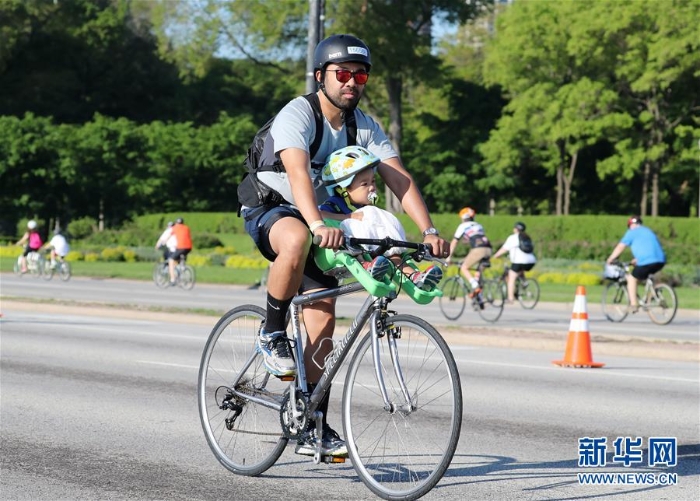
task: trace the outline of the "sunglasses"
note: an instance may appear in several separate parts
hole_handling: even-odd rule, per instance
[[[362,70],[352,71],[345,69],[336,69],[334,70],[327,70],[335,73],[337,81],[341,83],[348,83],[353,77],[357,85],[364,85],[368,81],[369,75],[366,70]]]

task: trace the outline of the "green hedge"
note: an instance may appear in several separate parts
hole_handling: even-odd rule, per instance
[[[626,222],[629,216],[622,215],[544,216],[514,216],[497,215],[476,217],[484,227],[495,247],[499,247],[512,232],[513,224],[517,221],[525,222],[535,244],[535,252],[539,258],[560,258],[578,260],[605,260],[626,230]],[[662,242],[670,263],[697,264],[700,245],[700,218],[646,217],[644,223],[656,232]],[[194,232],[225,234],[244,234],[243,219],[232,213],[173,213],[145,215],[134,219],[135,226],[146,229],[156,237],[168,222],[182,216]],[[456,214],[433,214],[434,223],[444,237],[449,240],[460,221]],[[406,230],[409,238],[415,239],[419,237],[418,229],[407,215],[403,214],[398,216]],[[623,259],[632,257],[626,254]]]

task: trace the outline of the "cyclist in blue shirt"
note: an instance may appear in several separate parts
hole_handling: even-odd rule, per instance
[[[611,264],[622,254],[626,247],[630,248],[634,259],[630,262],[634,265],[633,271],[627,277],[627,284],[630,301],[631,312],[636,313],[639,308],[637,293],[638,282],[646,280],[648,276],[660,271],[666,263],[666,257],[658,238],[652,230],[642,224],[642,219],[638,216],[632,216],[627,223],[628,229],[607,260],[607,264]]]

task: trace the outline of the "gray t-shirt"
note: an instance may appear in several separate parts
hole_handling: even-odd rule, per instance
[[[272,163],[282,150],[292,147],[304,150],[308,152],[315,136],[315,121],[312,107],[306,98],[300,96],[288,103],[277,115],[265,143],[261,158],[263,164]],[[317,153],[311,160],[312,166],[308,172],[314,184],[318,205],[329,197],[321,179],[321,170],[328,156],[335,151],[348,145],[345,125],[339,130],[334,130],[324,116],[323,123],[323,138]],[[398,156],[385,134],[375,121],[357,108],[355,114],[357,129],[356,145],[365,147],[383,161],[390,158]],[[271,171],[257,172],[258,179],[281,194],[289,203],[294,204],[290,185],[286,173],[276,173]]]

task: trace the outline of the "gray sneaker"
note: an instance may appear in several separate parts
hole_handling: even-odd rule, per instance
[[[337,432],[328,425],[324,423],[322,440],[321,453],[324,456],[347,457],[348,453],[345,441],[341,439]],[[303,455],[308,455],[313,456],[316,451],[316,445],[317,431],[315,427],[306,432],[299,440],[295,449],[295,453]]]
[[[263,360],[266,370],[271,374],[277,376],[292,376],[296,374],[296,364],[292,356],[289,341],[285,331],[278,331],[271,333],[267,333],[261,330],[256,341],[256,348],[263,356]]]

